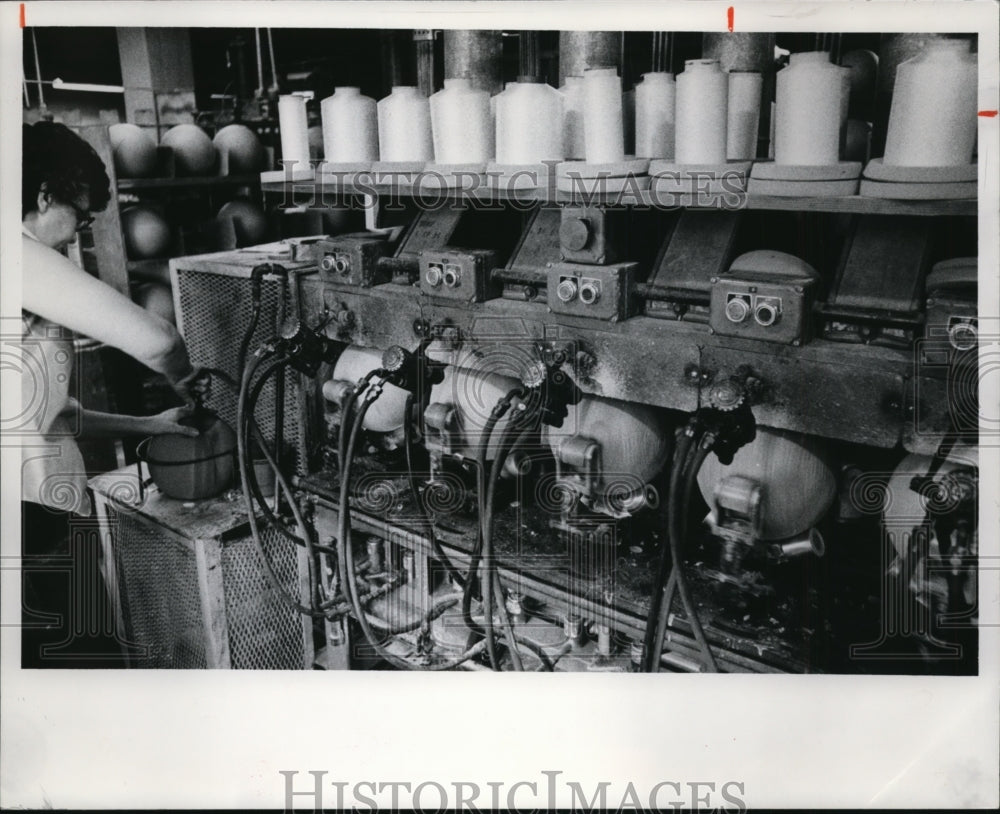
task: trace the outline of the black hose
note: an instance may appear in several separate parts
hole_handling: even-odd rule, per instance
[[[494,636],[492,612],[494,586],[497,590],[498,598],[498,609],[508,638],[512,660],[517,671],[523,670],[506,607],[498,574],[495,570],[492,557],[492,541],[493,513],[495,509],[495,495],[500,479],[500,471],[509,452],[501,448],[501,453],[494,458],[487,487],[486,502],[481,520],[482,528],[482,553],[484,622],[488,649]],[[502,437],[502,444],[513,432],[518,432],[517,438],[509,449],[514,450],[533,429],[528,427],[519,432],[515,417],[511,420]]]
[[[480,581],[484,613],[484,624],[482,628],[475,624],[485,637],[491,665],[495,671],[499,669],[495,648],[492,618],[492,584],[486,564],[488,522],[491,518],[493,503],[490,495],[495,493],[494,479],[498,481],[500,468],[513,446],[513,439],[518,430],[513,418],[504,429],[497,447],[494,451],[495,456],[487,476],[484,453],[481,459],[483,479],[479,489],[479,531],[476,549],[470,561],[470,577],[479,570],[484,571],[484,577]],[[463,611],[471,605],[471,596],[467,601],[463,596]],[[481,441],[481,450],[486,448],[488,441],[484,435]]]
[[[543,414],[540,410],[512,417],[501,438],[500,448],[493,461],[487,486],[486,499],[481,517],[482,552],[484,621],[486,629],[487,647],[489,648],[493,638],[493,622],[492,615],[494,586],[498,597],[498,607],[515,670],[522,672],[523,668],[517,648],[517,641],[506,608],[502,585],[492,557],[492,541],[493,515],[495,508],[495,494],[500,478],[500,472],[508,455],[522,443],[527,436],[537,430]],[[524,390],[519,389],[507,395],[498,407],[505,402],[508,406],[515,394]],[[512,444],[509,439],[517,434],[516,439]]]
[[[482,549],[482,521],[485,511],[485,505],[488,447],[497,424],[510,408],[511,401],[523,393],[523,388],[519,387],[513,389],[498,401],[491,412],[483,429],[475,461],[477,482],[477,500],[478,518],[476,542],[471,552],[463,595],[462,606],[463,619],[467,627],[479,636],[485,636],[485,629],[473,619],[471,612],[472,597],[476,585]],[[502,438],[495,453],[506,457],[504,449],[508,440]],[[495,660],[491,658],[491,667],[496,671],[499,665]],[[495,658],[495,652],[491,647],[488,652]]]
[[[452,669],[482,651],[483,646],[475,645],[455,659],[421,668],[389,652],[373,632],[367,614],[362,606],[358,595],[350,537],[349,475],[356,443],[367,411],[379,394],[372,398],[370,389],[365,395],[355,417],[348,437],[340,475],[338,518],[338,563],[341,577],[342,589],[346,591],[355,617],[367,641],[381,658],[398,669],[409,670],[414,669],[443,670]]]
[[[305,547],[305,542],[285,528],[280,519],[269,507],[258,482],[255,471],[252,466],[249,470],[250,475],[249,484],[252,494],[270,528],[300,547]],[[264,449],[266,445],[266,440],[255,419],[256,399],[248,399],[251,410],[249,418],[254,438],[259,448]],[[226,372],[216,368],[207,368],[213,379],[218,379],[230,387],[234,395],[238,400],[240,385],[229,376]],[[333,553],[333,549],[314,543],[315,550]],[[267,354],[257,360],[258,364],[271,354]],[[287,494],[288,499],[292,500],[291,494]],[[239,423],[239,414],[237,418]]]
[[[416,483],[412,458],[412,409],[414,397],[411,392],[407,397],[405,409],[404,426],[404,443],[407,468],[407,478],[412,495],[427,529],[427,533],[434,556],[446,569],[450,578],[460,586],[464,586],[465,580],[442,549],[436,535],[433,521],[425,506]]]
[[[542,647],[522,637],[515,637],[517,644],[531,651],[541,661],[542,665],[543,671],[550,672],[554,672],[554,663]]]
[[[252,337],[258,325],[261,309],[261,304],[259,296],[255,293],[250,321],[241,341],[238,353],[237,368],[237,374],[241,380],[245,368],[247,355]]]
[[[671,550],[669,544],[664,546],[661,541],[656,579],[653,587],[644,638],[643,672],[653,672],[652,666],[659,658],[659,654],[655,652],[656,633],[671,566]],[[696,437],[686,429],[681,434],[675,453],[669,481],[667,507],[667,536],[670,537],[670,526],[674,510],[672,497],[675,493],[687,460],[688,452]]]
[[[285,376],[286,372],[283,368],[275,379],[275,395],[274,440],[274,450],[273,455],[275,462],[275,469],[280,471],[284,438],[284,426]],[[280,510],[280,491],[277,487],[277,478],[275,481],[273,510],[276,515]]]
[[[416,480],[412,454],[413,435],[412,430],[412,413],[414,397],[412,393],[409,393],[406,400],[404,417],[404,447],[407,470],[407,480],[412,497],[426,520],[428,516],[423,505]]]
[[[669,536],[670,548],[676,574],[677,589],[693,632],[701,650],[707,670],[711,672],[718,672],[718,667],[705,635],[687,584],[682,559],[682,533],[679,519],[671,524],[675,529]],[[699,446],[686,476],[689,481],[693,481],[698,471],[711,449],[711,444],[704,441]]]
[[[682,493],[679,503],[675,493],[668,494],[668,520],[676,515],[679,526],[680,540],[686,540],[687,524],[693,486],[697,479],[691,475],[692,468],[698,449],[698,444],[689,444],[683,461],[679,462]],[[667,625],[677,586],[677,563],[672,563],[669,577],[664,593],[657,624],[656,633],[649,671],[655,673],[660,671],[660,658],[665,638]]]
[[[338,464],[342,470],[346,444],[347,428],[350,421],[350,414],[356,400],[367,387],[378,371],[373,369],[361,379],[355,388],[348,391],[341,408],[341,422],[338,431],[338,444],[337,448],[338,458]]]
[[[238,459],[241,472],[241,485],[248,512],[248,518],[252,537],[269,583],[281,601],[301,614],[316,618],[326,618],[326,612],[303,605],[296,599],[287,593],[274,571],[269,557],[264,549],[253,503],[253,497],[249,488],[250,466],[247,447],[248,433],[244,425],[248,425],[247,416],[247,404],[250,379],[261,361],[259,358],[244,371],[240,388],[236,415],[243,417],[237,432]],[[263,379],[273,370],[285,364],[285,359],[279,358],[267,363],[262,374]],[[309,553],[310,565],[313,558],[313,552],[307,535],[305,539]],[[310,585],[312,583],[310,568]]]
[[[481,520],[485,498],[485,473],[482,466],[478,466],[476,474],[477,480],[477,523],[476,540],[470,555],[470,561],[463,590],[462,607],[463,619],[467,627],[475,633],[481,636],[485,635],[485,631],[473,618],[471,614],[471,604],[476,584],[482,545]]]
[[[293,492],[282,476],[280,465],[275,457],[269,452],[267,442],[255,419],[256,405],[262,390],[270,376],[278,367],[270,366],[251,387],[247,400],[245,413],[238,413],[238,417],[243,415],[243,422],[237,431],[245,434],[245,444],[248,449],[251,431],[261,453],[276,475],[276,494],[279,486],[285,492],[290,508],[303,535],[301,538],[288,531],[277,516],[269,507],[260,490],[255,471],[251,465],[247,467],[244,477],[249,483],[251,491],[270,527],[293,542],[309,551],[323,550],[329,552],[333,550],[313,542],[298,511]],[[247,379],[251,379],[256,369],[269,355],[256,359]],[[310,558],[310,580],[311,576],[312,563]],[[283,364],[288,362],[283,359]]]
[[[514,670],[520,672],[524,669],[517,647],[517,643],[523,643],[521,639],[516,636],[506,603],[502,585],[498,571],[493,569],[492,576],[494,590],[498,599],[497,603],[504,631],[504,635],[507,640]]]
[[[288,499],[290,508],[297,525],[303,533],[303,538],[296,537],[286,530],[279,522],[273,526],[299,544],[310,550],[314,546],[296,502],[291,487],[285,478],[275,455],[270,452],[266,440],[255,419],[256,405],[262,390],[271,374],[276,370],[283,372],[283,366],[287,364],[287,358],[277,359],[278,364],[270,365],[251,387],[244,406],[244,412],[240,414],[243,418],[237,430],[243,434],[246,447],[249,448],[250,436],[252,434],[264,459],[270,466],[276,477],[275,491],[283,491]],[[259,493],[259,484],[256,478],[256,472],[248,465],[247,471],[258,502],[266,510],[266,503]],[[252,380],[252,369],[246,381]],[[277,518],[272,513],[267,512],[268,516]]]

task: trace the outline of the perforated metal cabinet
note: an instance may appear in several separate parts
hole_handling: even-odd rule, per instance
[[[162,496],[154,486],[146,490],[145,499],[138,507],[138,481],[135,469],[123,469],[94,478],[90,484],[101,529],[104,569],[116,616],[116,629],[130,668],[297,670],[312,668],[313,656],[312,621],[281,601],[266,578],[241,502],[220,498],[188,504]],[[308,569],[303,549],[267,530],[262,542],[285,593],[303,604],[308,601]]]
[[[267,254],[251,249],[171,259],[170,265],[178,327],[184,338],[192,363],[197,367],[218,368],[238,380],[239,346],[252,314],[251,271],[260,263],[276,263],[285,268],[293,279],[286,290],[277,276],[265,276],[262,287],[261,314],[249,347],[249,355],[274,334],[283,317],[296,312],[294,300],[297,274],[314,272],[315,263],[309,261],[293,262],[289,257]],[[318,426],[317,405],[302,398],[311,390],[300,386],[300,374],[289,369],[285,371],[283,449],[289,452],[288,463],[294,463],[297,473],[307,472],[310,428]],[[276,377],[272,378],[260,393],[256,413],[258,423],[269,442],[273,443],[275,427]],[[236,427],[236,396],[221,382],[214,385],[207,405],[232,427]]]

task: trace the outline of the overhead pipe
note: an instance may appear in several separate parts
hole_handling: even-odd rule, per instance
[[[43,114],[46,110],[40,64],[39,54],[36,36],[34,28],[31,28],[31,33],[35,66],[36,78],[39,101],[39,109]]]
[[[475,89],[487,91],[491,96],[502,91],[502,32],[489,30],[445,30],[444,35],[444,79],[467,77]]]
[[[278,77],[275,57],[275,53],[272,32],[270,28],[267,28],[266,31],[268,44],[268,48],[271,67],[271,75],[272,81],[270,89],[271,93],[277,93],[279,89]]]
[[[621,76],[623,61],[623,47],[624,37],[623,32],[593,31],[561,31],[559,37],[559,75],[560,85],[564,85],[566,76],[582,76],[585,70],[596,67],[615,67]]]
[[[519,34],[519,76],[541,77],[541,66],[539,50],[539,31],[521,30]]]
[[[434,73],[434,49],[435,31],[427,29],[413,31],[413,40],[415,45],[416,57],[417,86],[423,95],[429,97],[435,92]]]

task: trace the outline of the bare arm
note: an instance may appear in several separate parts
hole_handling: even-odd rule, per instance
[[[62,413],[73,414],[78,418],[81,438],[118,438],[128,435],[154,435],[175,433],[192,436],[198,435],[197,429],[180,424],[179,421],[192,413],[187,407],[172,408],[154,416],[134,416],[106,413],[85,409],[76,400],[71,398]]]
[[[22,240],[23,254],[22,305],[24,309],[81,334],[122,350],[176,384],[193,373],[183,341],[175,328],[164,320],[146,311],[112,288],[96,279],[54,250],[25,236]]]

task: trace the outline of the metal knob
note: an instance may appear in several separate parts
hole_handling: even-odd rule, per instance
[[[398,345],[394,345],[385,350],[382,355],[382,369],[389,373],[396,373],[402,370],[408,363],[412,355],[406,350]]]
[[[334,270],[335,260],[333,255],[325,254],[320,262],[320,269],[326,272],[330,272]]]
[[[441,268],[437,266],[431,266],[426,269],[424,276],[425,282],[432,287],[441,286],[443,274]]]
[[[776,307],[769,303],[763,302],[758,304],[754,312],[755,321],[760,325],[764,327],[769,327],[777,321],[778,315],[778,311]]]
[[[731,411],[741,406],[745,399],[744,389],[739,383],[731,379],[726,379],[715,384],[709,389],[708,398],[709,405],[721,411]]]
[[[600,289],[598,285],[594,283],[584,283],[580,288],[579,295],[581,300],[584,304],[589,305],[596,303],[600,298]]]
[[[300,338],[305,329],[298,317],[290,316],[283,321],[278,334],[284,339],[290,341],[294,341]]]
[[[725,309],[725,314],[728,320],[734,323],[740,323],[747,319],[750,314],[750,306],[743,298],[733,298],[727,302]]]
[[[565,279],[560,281],[557,287],[556,292],[558,299],[563,302],[569,302],[576,298],[578,289],[576,282],[571,279]]]

